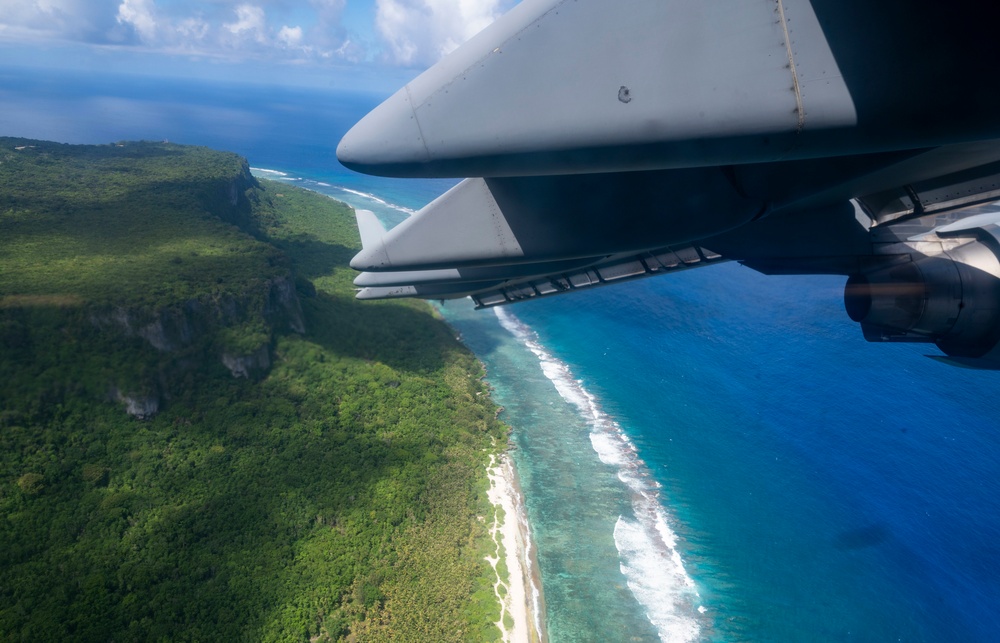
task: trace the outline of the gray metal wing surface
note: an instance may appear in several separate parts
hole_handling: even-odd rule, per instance
[[[1000,68],[1000,41],[991,32],[988,9],[977,4],[959,7],[930,0],[623,0],[527,0],[397,92],[346,133],[336,153],[343,164],[359,171],[389,176],[465,178],[457,186],[387,233],[375,227],[369,215],[358,213],[365,248],[353,259],[361,298],[470,296],[481,306],[503,304],[734,259],[767,273],[830,273],[848,276],[844,304],[870,341],[931,341],[962,364],[989,367],[1000,359],[1000,245],[991,216],[973,208],[1000,199],[1000,96],[995,69]]]

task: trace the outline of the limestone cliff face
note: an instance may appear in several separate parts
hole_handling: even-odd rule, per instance
[[[206,197],[208,209],[224,220],[235,225],[248,232],[255,235],[256,227],[252,214],[252,204],[258,200],[257,189],[261,188],[260,184],[250,171],[249,164],[243,159],[240,170],[235,176],[210,190]]]
[[[298,333],[305,333],[302,309],[292,276],[288,275],[265,281],[258,292],[247,292],[241,297],[227,295],[194,299],[152,312],[124,307],[118,307],[112,310],[91,313],[90,321],[99,328],[118,328],[128,336],[140,336],[158,350],[168,352],[192,344],[211,328],[237,325],[259,315],[275,327],[283,330],[286,328]]]
[[[106,311],[92,312],[90,322],[100,329],[142,339],[158,351],[165,353],[188,353],[186,362],[194,366],[206,359],[219,359],[234,377],[256,377],[266,374],[272,365],[271,346],[274,332],[289,331],[305,333],[304,315],[291,274],[263,282],[259,292],[248,292],[242,297],[227,296],[199,298],[152,312],[121,307]],[[129,414],[139,418],[148,418],[157,413],[163,399],[161,394],[134,394],[113,389],[113,397],[124,405]],[[255,334],[258,344],[241,350],[227,346],[217,338],[227,330],[247,324],[254,324],[256,329],[263,326],[264,332]],[[202,346],[206,352],[189,353]]]
[[[305,334],[305,327],[303,314],[294,279],[290,275],[283,278],[271,280],[269,284],[267,302],[264,311],[265,318],[281,320],[293,331],[300,334]]]
[[[148,308],[123,306],[90,312],[90,322],[100,329],[143,340],[159,352],[183,356],[183,362],[194,369],[206,359],[221,361],[234,377],[256,377],[266,374],[272,365],[271,347],[275,331],[305,333],[304,317],[294,278],[290,270],[284,275],[248,284],[238,295],[231,292],[208,295],[168,305],[151,312]],[[239,171],[231,178],[211,184],[203,189],[201,198],[206,208],[221,219],[265,242],[254,218],[254,203],[259,200],[259,185],[244,160]],[[122,403],[129,414],[139,418],[147,418],[158,412],[163,399],[170,394],[158,384],[150,388],[165,392],[136,394],[114,388],[111,397]]]
[[[113,389],[112,395],[116,400],[124,405],[126,413],[138,419],[146,419],[153,416],[159,411],[160,403],[160,399],[158,395],[126,395],[117,389]]]
[[[112,310],[91,313],[90,322],[101,329],[116,329],[130,337],[140,336],[160,352],[173,352],[202,340],[206,334],[220,328],[236,326],[260,316],[271,328],[304,333],[305,327],[301,305],[295,287],[291,274],[265,281],[258,292],[247,292],[241,297],[228,295],[195,299],[152,312],[124,307],[119,307]]]
[[[73,146],[6,138],[1,165],[3,212],[10,211],[0,236],[0,254],[14,258],[0,269],[0,363],[12,357],[57,359],[65,348],[80,357],[78,370],[66,368],[66,381],[53,382],[51,394],[56,401],[73,389],[120,403],[134,417],[154,415],[196,375],[217,375],[224,365],[234,377],[258,377],[269,371],[276,334],[306,331],[291,261],[267,236],[280,228],[282,215],[250,171],[248,163],[235,154],[185,146],[144,142],[97,146]]]
[[[223,353],[221,357],[222,362],[234,377],[243,377],[248,378],[254,375],[265,372],[270,369],[271,363],[270,346],[265,344],[261,346],[258,350],[248,355],[244,355],[240,356],[227,353]]]

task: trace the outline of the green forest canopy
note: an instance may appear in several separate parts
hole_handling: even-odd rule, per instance
[[[493,511],[486,498],[488,453],[504,448],[506,434],[486,393],[481,366],[424,302],[357,303],[346,262],[358,246],[352,212],[342,203],[283,184],[253,181],[242,158],[201,148],[149,143],[78,146],[0,138],[0,640],[258,640],[471,641],[499,639],[486,530]],[[270,352],[272,365],[252,378],[234,378],[219,356],[259,346]],[[304,334],[272,309],[267,289],[284,279],[296,285]],[[165,319],[191,321],[168,350],[155,348],[137,329],[142,323]],[[159,412],[144,421],[124,413],[121,392],[158,398]]]

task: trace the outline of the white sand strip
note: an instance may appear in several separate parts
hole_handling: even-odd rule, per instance
[[[498,571],[494,588],[501,605],[501,617],[496,626],[502,631],[504,643],[530,643],[544,639],[538,628],[537,621],[533,619],[532,582],[527,569],[527,534],[520,528],[518,492],[514,483],[514,474],[509,456],[503,453],[498,460],[492,455],[488,472],[491,485],[488,495],[491,503],[504,511],[502,523],[496,515],[490,533],[499,550],[501,545],[508,574],[508,578],[501,578]],[[486,557],[495,570],[499,561],[498,557]],[[508,628],[505,621],[514,623]]]

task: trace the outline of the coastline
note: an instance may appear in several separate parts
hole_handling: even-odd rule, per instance
[[[687,523],[683,533],[711,609],[712,638],[783,640],[825,627],[831,640],[862,631],[879,638],[990,640],[1000,628],[999,594],[989,582],[980,548],[961,545],[989,541],[1000,512],[990,510],[1000,499],[988,483],[1000,461],[988,447],[998,403],[988,389],[990,372],[953,369],[944,379],[918,345],[859,343],[855,326],[844,319],[833,278],[763,277],[734,263],[587,293],[585,301],[560,297],[510,308],[549,338],[612,415],[630,417],[626,429],[664,487],[661,492]],[[421,178],[384,190],[378,179],[352,175],[332,161],[325,127],[346,129],[363,115],[352,100],[333,110],[328,93],[275,92],[274,87],[241,85],[213,88],[174,78],[134,86],[111,74],[97,83],[77,75],[8,67],[7,122],[40,137],[79,143],[171,138],[220,149],[232,149],[269,167],[288,167],[287,185],[307,184],[326,196],[401,217],[406,215],[367,197],[371,194],[417,209],[429,200]],[[512,439],[511,448],[530,507],[542,506],[555,464],[535,472],[526,461],[532,444]],[[567,620],[584,628],[584,618],[562,619],[564,578],[546,576],[546,623],[556,639]],[[526,387],[500,383],[498,391],[512,391],[503,420],[518,427],[517,437],[538,434],[533,423],[512,417]],[[546,514],[532,513],[533,548],[549,572]],[[89,118],[107,109],[111,97],[124,115],[137,106],[165,116],[161,119]],[[489,455],[481,452],[475,470],[484,523],[493,509],[484,504],[483,474]],[[900,377],[886,378],[873,349],[899,360]],[[484,601],[491,602],[491,573],[483,567]],[[359,195],[325,187],[319,181],[355,188]],[[249,136],[243,119],[268,136]],[[885,400],[895,401],[892,416],[880,412]],[[321,114],[324,118],[289,118],[289,114]],[[579,536],[573,545],[580,550],[590,542]],[[507,373],[491,366],[494,381]]]
[[[523,502],[523,498],[513,463],[509,453],[491,455],[487,473],[490,483],[488,496],[495,509],[494,520],[489,533],[497,547],[497,556],[487,558],[497,575],[494,590],[501,605],[501,617],[497,624],[505,643],[545,643],[547,639],[544,628],[544,605],[541,593],[541,585]],[[505,580],[498,568],[501,555],[507,571]]]
[[[561,403],[567,403],[590,429],[585,443],[588,456],[596,452],[598,463],[618,468],[617,480],[631,496],[629,517],[619,519],[614,528],[614,553],[619,562],[615,570],[604,570],[609,574],[625,574],[624,593],[614,589],[595,593],[642,610],[631,617],[643,619],[639,629],[651,627],[661,639],[695,640],[705,615],[694,581],[688,576],[676,548],[676,536],[669,527],[664,509],[654,510],[647,502],[660,503],[658,490],[649,487],[649,475],[630,440],[613,419],[600,409],[595,399],[561,362],[540,345],[537,335],[506,310],[494,309],[501,328],[538,361],[547,388],[553,385]],[[485,557],[493,569],[493,593],[502,610],[496,625],[504,642],[529,643],[547,641],[545,606],[537,554],[512,453],[490,454],[485,470],[490,483],[488,498],[494,508],[494,519],[488,527],[494,550]],[[394,205],[370,193],[325,182],[288,176],[285,172],[254,167],[255,172],[311,190],[355,208],[365,207],[380,211],[386,225],[391,226],[393,217],[410,215],[409,209]],[[459,342],[475,352],[441,306],[430,304],[450,324]],[[585,619],[552,624],[562,632],[564,625],[577,632]],[[676,610],[690,608],[690,618],[681,617]],[[650,569],[660,570],[671,567],[674,573],[649,573]],[[351,203],[362,198],[371,203]],[[347,194],[332,194],[333,189]],[[496,400],[499,414],[503,409]],[[681,588],[673,586],[680,579]]]
[[[517,473],[509,452],[490,454],[486,470],[489,483],[488,498],[494,509],[494,519],[488,530],[495,547],[494,556],[485,556],[494,571],[494,591],[501,608],[501,618],[496,624],[505,643],[546,643],[544,602],[538,562]],[[277,181],[314,192],[345,204],[355,210],[361,206],[382,211],[383,216],[391,209],[393,215],[411,216],[414,210],[388,202],[373,194],[320,181],[306,180],[290,176],[287,172],[254,166],[250,171],[258,178]],[[371,202],[363,204],[352,203],[353,199],[330,195],[331,188]],[[471,351],[458,332],[455,337]],[[499,568],[502,559],[506,575]],[[432,307],[440,315],[440,309],[432,303]],[[497,404],[497,414],[503,409]]]

